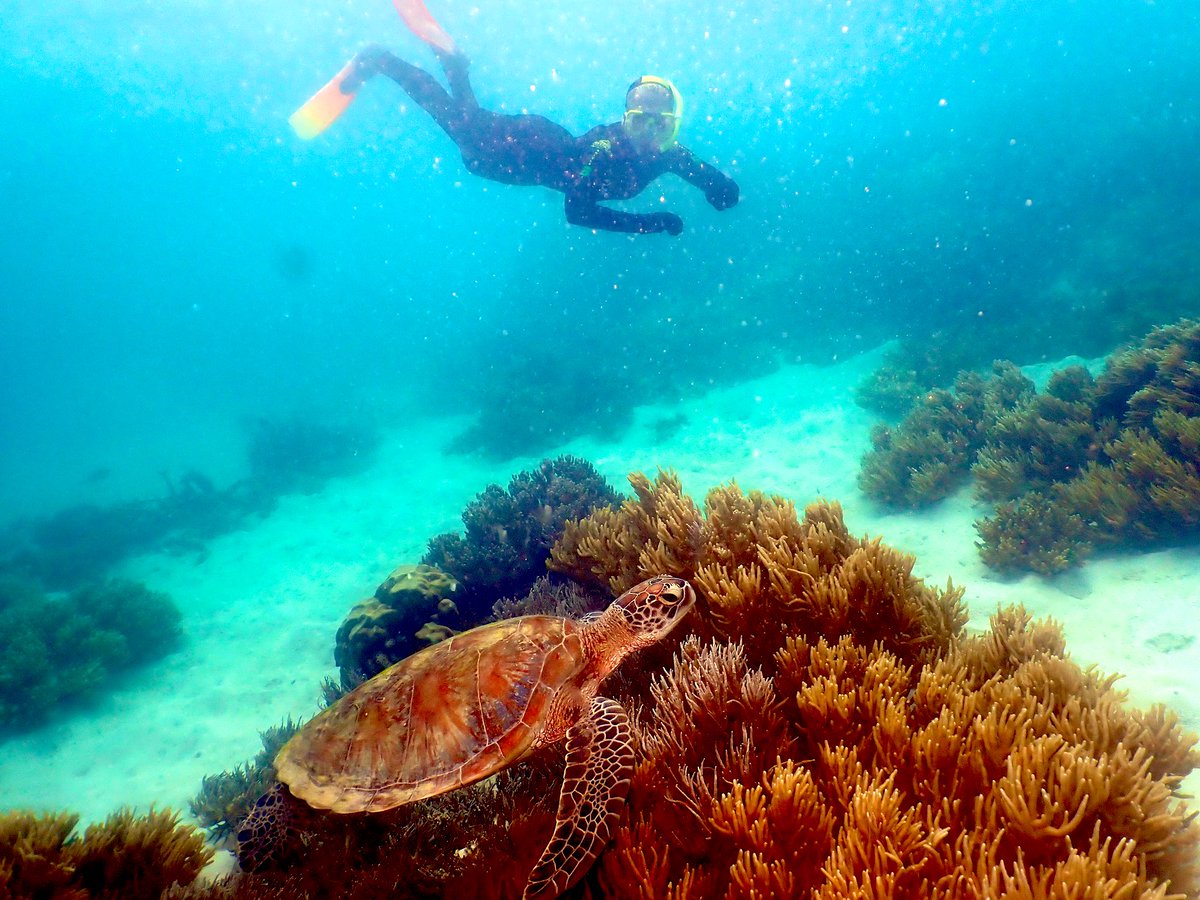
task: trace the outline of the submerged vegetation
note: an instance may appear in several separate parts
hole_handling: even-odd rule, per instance
[[[544,460],[537,469],[518,473],[511,479],[507,489],[491,484],[468,505],[462,515],[466,535],[447,533],[432,537],[422,562],[447,572],[460,584],[455,599],[466,620],[477,624],[487,617],[496,599],[526,593],[538,577],[544,576],[552,545],[559,538],[568,520],[581,518],[596,508],[615,504],[621,499],[588,461],[576,457],[565,456]]]
[[[159,658],[174,649],[180,638],[180,613],[169,597],[133,581],[113,580],[85,585],[63,596],[47,596],[35,582],[18,575],[0,573],[0,705],[0,730],[40,724],[65,702],[92,694],[117,673]]]
[[[848,897],[875,889],[896,897],[1033,896],[1051,883],[1071,893],[1106,885],[1101,896],[1166,896],[1200,889],[1200,825],[1176,793],[1181,779],[1200,764],[1195,740],[1166,708],[1130,709],[1111,678],[1072,663],[1056,623],[1033,620],[1019,605],[998,610],[985,633],[967,638],[961,588],[933,588],[912,575],[914,560],[877,540],[850,536],[837,504],[813,503],[800,516],[788,500],[726,485],[710,492],[700,507],[684,494],[674,474],[632,475],[633,498],[569,523],[551,550],[551,568],[571,580],[566,588],[538,582],[527,601],[498,605],[499,616],[535,609],[584,609],[593,595],[612,596],[651,574],[669,572],[692,580],[700,599],[675,636],[627,661],[604,689],[630,709],[638,764],[616,837],[569,896],[719,897],[742,896]],[[333,815],[312,810],[274,786],[259,801],[271,809],[242,848],[255,871],[185,892],[193,898],[339,897],[508,897],[521,888],[553,825],[562,751],[555,749],[470,787],[377,815]]]
[[[978,499],[998,503],[995,514],[978,522],[983,560],[999,571],[1031,570],[1048,575],[1077,565],[1099,546],[1162,542],[1194,535],[1200,519],[1200,321],[1185,320],[1153,331],[1139,343],[1112,356],[1096,379],[1078,365],[1053,374],[1043,394],[1009,362],[996,363],[990,380],[969,372],[959,375],[953,391],[932,390],[894,430],[880,425],[873,434],[874,450],[865,457],[859,479],[865,494],[885,503],[915,507],[937,501],[973,477]]]
[[[246,817],[256,800],[265,793],[275,781],[273,762],[274,757],[300,725],[289,719],[260,733],[262,748],[252,760],[236,766],[231,770],[204,777],[200,790],[190,802],[190,811],[203,828],[207,829],[212,840],[220,846],[235,831],[239,822]]]
[[[141,817],[125,808],[109,816],[105,822],[88,826],[81,836],[76,831],[78,816],[70,814],[36,814],[20,810],[0,814],[0,896],[15,898],[120,898],[124,900],[156,900],[175,885],[189,886],[213,857],[213,851],[205,845],[203,833],[180,822],[171,810],[153,811]]]

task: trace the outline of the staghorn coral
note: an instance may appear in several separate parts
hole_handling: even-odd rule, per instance
[[[73,835],[79,816],[68,814],[39,815],[22,810],[0,815],[0,896],[27,898],[53,897],[80,900],[87,898],[112,898],[118,900],[154,900],[174,885],[190,885],[214,854],[204,844],[202,834],[190,826],[181,825],[175,812],[150,810],[145,816],[135,816],[131,810],[121,809],[101,823],[90,825],[81,837]]]

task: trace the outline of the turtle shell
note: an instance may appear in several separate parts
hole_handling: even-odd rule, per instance
[[[276,757],[277,776],[295,795],[314,807],[343,813],[385,810],[473,783],[513,763],[528,752],[547,723],[553,703],[564,687],[575,687],[586,660],[579,627],[571,620],[549,616],[525,616],[479,627],[433,645],[389,667],[324,710],[293,736]]]

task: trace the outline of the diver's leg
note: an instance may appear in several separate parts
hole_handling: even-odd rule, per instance
[[[478,108],[478,103],[469,80],[469,60],[462,52],[448,53],[434,48],[435,55],[439,58],[448,81],[452,95],[456,102],[465,107]]]
[[[377,75],[384,75],[399,84],[412,99],[434,118],[437,123],[453,137],[465,113],[457,101],[428,73],[418,67],[406,62],[380,46],[370,45],[354,57],[352,73],[343,81],[343,90],[353,92],[364,82]]]

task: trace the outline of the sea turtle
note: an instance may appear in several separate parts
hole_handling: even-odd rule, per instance
[[[532,751],[566,738],[566,762],[554,833],[527,881],[523,898],[554,898],[578,881],[605,845],[624,804],[634,763],[627,714],[617,701],[597,695],[599,685],[627,655],[664,637],[696,602],[689,582],[660,574],[626,591],[602,612],[578,620],[542,615],[524,616],[481,626],[430,646],[384,670],[317,715],[291,738],[275,758],[278,777],[294,795],[316,808],[341,813],[378,812],[457,789],[487,777],[528,756]]]

